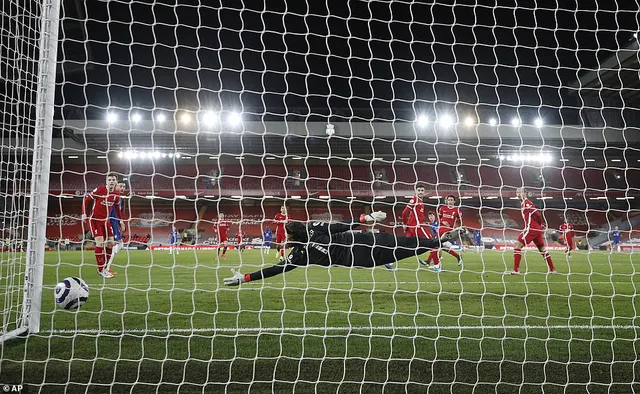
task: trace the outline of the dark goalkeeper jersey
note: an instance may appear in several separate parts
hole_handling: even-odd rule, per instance
[[[315,265],[328,266],[333,264],[342,265],[352,265],[351,253],[354,246],[354,233],[348,231],[357,227],[359,223],[348,224],[344,223],[330,223],[315,222],[307,225],[309,239],[308,243],[293,243],[293,247],[284,264],[289,264],[297,266]]]
[[[276,265],[251,273],[244,274],[244,282],[260,280],[284,273],[299,267],[311,265],[323,266],[338,265],[346,267],[365,267],[372,268],[376,266],[398,261],[413,256],[425,253],[431,249],[440,247],[440,240],[414,237],[397,237],[393,234],[385,233],[373,233],[369,232],[359,233],[348,231],[357,227],[360,223],[336,223],[332,224],[316,222],[306,226],[308,237],[308,242],[288,242],[292,248],[285,261]]]

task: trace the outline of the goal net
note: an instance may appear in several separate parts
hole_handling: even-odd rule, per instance
[[[17,1],[3,19],[2,72],[5,84],[2,153],[3,252],[2,257],[3,333],[24,327],[25,305],[38,302],[39,329],[21,328],[32,336],[5,343],[0,351],[0,383],[83,390],[93,385],[118,391],[340,392],[511,391],[518,390],[637,391],[637,274],[639,161],[636,94],[638,90],[637,9],[610,4],[591,8],[499,7],[376,1],[322,2],[169,4],[165,2],[64,2],[61,10],[53,142],[50,164],[34,167],[37,144],[24,141],[39,129],[37,108],[53,105],[53,96],[40,97],[43,25],[52,39],[57,28],[36,21],[51,6]],[[292,248],[279,251],[280,222],[356,222],[372,211],[386,212],[385,221],[354,229],[356,244],[340,250],[345,235],[330,234],[330,241],[307,243],[302,266],[292,270]],[[402,253],[408,229],[435,237],[439,230],[464,225],[469,233],[437,253],[428,252],[383,266],[382,253],[365,242]],[[56,305],[52,289],[68,276],[83,279],[89,286],[88,302],[72,313]],[[34,236],[34,189],[36,176],[48,190],[45,237]],[[115,204],[121,205],[123,226],[82,219]],[[115,181],[123,186],[120,198],[101,201],[99,188]],[[42,294],[30,291],[30,269],[42,273]],[[34,239],[46,243],[30,261]],[[110,242],[110,231],[121,229],[121,239]]]

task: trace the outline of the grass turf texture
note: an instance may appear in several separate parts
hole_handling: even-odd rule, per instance
[[[640,390],[638,321],[640,275],[636,255],[575,252],[569,263],[561,252],[552,253],[559,275],[547,276],[544,262],[538,253],[526,252],[520,276],[503,275],[512,267],[512,252],[466,252],[464,270],[460,271],[452,257],[445,255],[445,272],[438,274],[419,266],[414,258],[402,261],[397,271],[316,267],[297,269],[282,276],[237,287],[224,287],[221,280],[240,264],[242,273],[275,263],[274,250],[267,256],[247,250],[240,259],[236,251],[228,251],[228,259],[217,262],[213,251],[182,251],[179,256],[171,256],[165,251],[122,251],[113,268],[120,274],[105,281],[95,273],[95,261],[91,252],[47,252],[40,333],[3,344],[0,360],[0,383],[29,383],[31,392],[84,392],[88,384],[93,392],[315,392],[319,393],[470,392],[533,392],[627,392]],[[66,276],[81,276],[92,288],[88,303],[77,313],[54,309],[53,287]],[[5,298],[10,291],[6,286],[0,290]]]

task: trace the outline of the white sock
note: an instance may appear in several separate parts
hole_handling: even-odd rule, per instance
[[[115,257],[118,252],[122,247],[122,244],[118,243],[116,243],[112,249],[112,252],[109,261],[108,261],[106,266],[107,270],[110,269],[110,266],[114,260]]]

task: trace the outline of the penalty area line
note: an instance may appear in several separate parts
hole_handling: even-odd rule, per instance
[[[262,285],[258,284],[245,285],[245,289],[249,286],[257,286],[266,288],[270,288],[281,285],[285,289],[289,286],[306,286],[312,288],[315,286],[326,286],[335,285],[339,286],[378,285],[423,285],[440,284],[481,285],[483,284],[492,285],[502,284],[507,285],[545,284],[552,285],[577,285],[586,284],[601,285],[624,284],[636,284],[640,286],[640,282],[626,281],[518,281],[479,281],[475,282],[463,281],[369,281],[342,281],[300,282],[296,282],[270,283]],[[118,283],[105,281],[104,283],[88,283],[89,287],[98,288],[121,287],[134,287],[143,286],[149,288],[153,288],[156,286],[169,286],[184,290],[184,285],[208,286],[223,283],[211,282],[173,282],[131,283]],[[43,288],[51,289],[55,288],[55,284],[43,285]],[[235,287],[220,286],[218,288],[233,288]]]
[[[116,330],[82,329],[74,330],[46,330],[41,332],[45,334],[92,334],[115,335],[138,334],[155,334],[159,333],[176,334],[219,333],[289,333],[338,332],[363,332],[386,331],[477,331],[500,330],[623,330],[636,330],[640,328],[633,325],[513,325],[493,326],[471,325],[468,326],[343,326],[321,327],[317,326],[303,327],[270,327],[206,328],[140,329]]]

